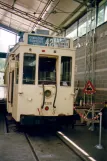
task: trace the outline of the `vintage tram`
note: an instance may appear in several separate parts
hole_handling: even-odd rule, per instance
[[[19,43],[18,43],[13,47],[8,55],[5,68],[5,83],[7,86],[7,109],[8,113],[11,113],[13,118],[18,122],[29,125],[32,124],[46,124],[50,122],[56,122],[56,124],[73,123],[73,109],[74,87],[74,79],[75,57],[75,51],[73,47],[73,40],[62,37],[52,37],[48,35],[41,35],[29,33],[24,33],[23,37],[21,38]]]

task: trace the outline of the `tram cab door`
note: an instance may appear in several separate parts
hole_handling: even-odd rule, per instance
[[[56,56],[48,56],[40,55],[39,60],[39,65],[38,80],[38,84],[43,86],[41,86],[43,89],[42,88],[43,92],[43,98],[42,96],[43,102],[41,108],[42,109],[42,113],[44,116],[48,114],[48,115],[52,115],[53,109],[56,102],[57,88],[56,90],[57,86],[57,71],[58,57]]]
[[[14,70],[11,72],[9,72],[9,82],[8,95],[8,102],[12,108],[13,104],[13,99],[14,85]]]
[[[55,85],[57,83],[56,78],[57,72],[56,70],[57,66],[56,68],[57,64],[57,59],[59,58],[52,56],[40,56],[39,59],[39,67],[38,78],[38,82],[39,84],[50,85]]]

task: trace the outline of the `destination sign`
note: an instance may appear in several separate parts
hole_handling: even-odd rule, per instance
[[[70,48],[70,40],[65,38],[50,37],[43,36],[33,35],[28,35],[28,44],[34,45],[45,46],[55,47],[64,48]]]

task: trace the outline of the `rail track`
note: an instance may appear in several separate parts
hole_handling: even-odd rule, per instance
[[[36,161],[49,161],[47,160],[52,161],[50,160],[59,161],[72,161],[70,160],[77,161],[82,161],[82,160],[77,154],[64,144],[64,142],[63,142],[56,136],[45,137],[44,138],[42,137],[32,137],[26,134],[25,135],[25,136],[29,145],[34,156]]]
[[[35,133],[36,130],[31,129],[21,128],[15,124],[14,120],[8,120],[6,121],[7,127],[7,132],[10,133],[20,133],[25,137],[26,141],[30,148],[30,150],[32,154],[34,157],[35,161],[73,161],[80,161],[84,160],[73,151],[62,139],[58,137],[57,132],[51,133],[49,129],[47,133],[42,129],[40,133]]]
[[[24,134],[29,145],[33,154],[36,161],[39,161],[39,159],[34,149],[34,147],[33,147],[31,142],[27,134],[26,133]]]

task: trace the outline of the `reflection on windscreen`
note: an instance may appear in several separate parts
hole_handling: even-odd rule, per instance
[[[56,59],[54,58],[40,57],[39,60],[39,64],[38,79],[38,83],[41,84],[55,84],[56,82]]]

